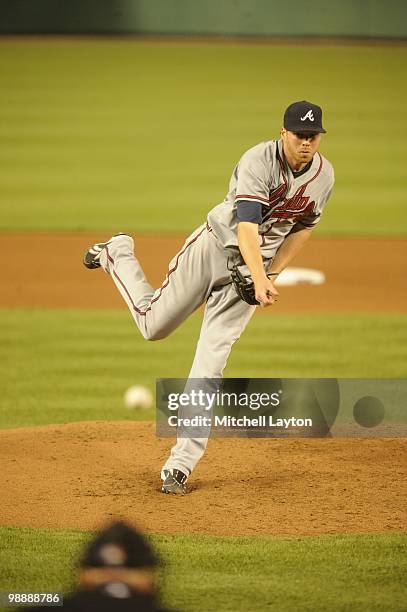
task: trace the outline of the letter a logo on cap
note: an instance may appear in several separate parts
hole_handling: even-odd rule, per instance
[[[314,121],[313,111],[311,110],[309,110],[304,116],[300,118],[302,120],[300,121],[304,121],[308,118],[310,121]]]

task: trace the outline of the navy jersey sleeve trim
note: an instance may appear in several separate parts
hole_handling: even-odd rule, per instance
[[[261,224],[262,220],[262,204],[255,201],[239,200],[236,207],[237,209],[237,215],[238,221],[249,222]]]

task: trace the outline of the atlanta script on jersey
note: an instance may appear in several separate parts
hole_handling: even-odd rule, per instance
[[[305,173],[295,176],[286,162],[281,139],[259,143],[244,154],[234,169],[230,182],[229,191],[224,201],[209,212],[208,221],[214,233],[224,247],[238,247],[236,206],[239,201],[253,201],[262,205],[262,220],[259,226],[259,240],[263,258],[272,258],[286,237],[294,228],[312,227],[317,224],[330,195],[334,182],[333,168],[329,161],[317,152],[309,168]]]

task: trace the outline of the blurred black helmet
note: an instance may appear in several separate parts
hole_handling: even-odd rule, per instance
[[[153,567],[158,566],[158,559],[152,548],[146,538],[133,528],[123,522],[119,521],[112,524],[99,533],[86,549],[83,556],[80,561],[81,567],[105,567],[130,568]]]

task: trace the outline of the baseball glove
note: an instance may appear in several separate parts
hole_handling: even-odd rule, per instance
[[[236,264],[234,264],[231,269],[231,279],[235,289],[238,295],[242,300],[251,305],[259,305],[259,303],[256,299],[255,294],[255,288],[254,283],[251,277],[245,277],[241,272]]]

